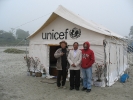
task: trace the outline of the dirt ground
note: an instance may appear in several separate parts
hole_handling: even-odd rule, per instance
[[[41,81],[46,79],[40,77],[40,78],[37,77],[27,76],[26,69],[27,71],[26,64],[23,58],[26,55],[24,54],[9,54],[2,52],[8,47],[0,47],[0,100],[133,100],[133,66],[130,66],[129,78],[127,82],[123,84],[118,81],[112,86],[110,87],[106,87],[100,88],[102,87],[97,87],[93,86],[92,88],[92,92],[88,93],[81,91],[72,90],[71,92],[69,89],[69,82],[66,83],[67,88],[65,89],[57,89],[55,84],[42,83]],[[20,47],[23,49],[25,48]]]

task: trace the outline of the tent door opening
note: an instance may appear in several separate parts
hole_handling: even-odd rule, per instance
[[[55,46],[57,45],[53,46],[50,46],[50,48],[49,59],[50,59],[49,66],[50,64],[49,69],[49,74],[55,76],[57,76],[56,64],[57,60],[54,56],[54,54],[59,47],[60,49],[60,46]]]

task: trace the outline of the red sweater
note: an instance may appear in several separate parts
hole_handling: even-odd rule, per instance
[[[85,42],[84,45],[85,43],[89,46],[88,47],[85,51],[85,49],[82,49],[82,62],[81,67],[85,69],[91,67],[92,65],[95,61],[94,52],[90,49],[90,45],[89,42]]]

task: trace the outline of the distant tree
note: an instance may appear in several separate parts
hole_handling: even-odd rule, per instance
[[[16,37],[18,40],[22,40],[28,37],[29,35],[29,31],[25,31],[21,29],[17,29],[16,32]]]
[[[11,45],[25,45],[25,41],[21,41],[24,39],[29,36],[29,32],[27,31],[23,31],[25,30],[18,29],[15,35],[17,35],[17,39],[16,36],[15,37],[12,30],[8,32],[4,31],[5,30],[0,30],[0,46]],[[27,41],[27,45],[29,42],[30,41]]]
[[[4,32],[4,30],[0,30],[0,34],[3,34]]]
[[[13,33],[4,31],[2,30],[0,30],[0,41],[3,42],[1,41],[6,42],[10,42],[15,40],[15,36],[14,38]]]

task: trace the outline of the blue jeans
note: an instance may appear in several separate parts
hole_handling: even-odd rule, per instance
[[[83,82],[83,86],[84,88],[91,89],[91,85],[92,77],[92,67],[88,67],[90,68],[84,69],[82,68]]]

